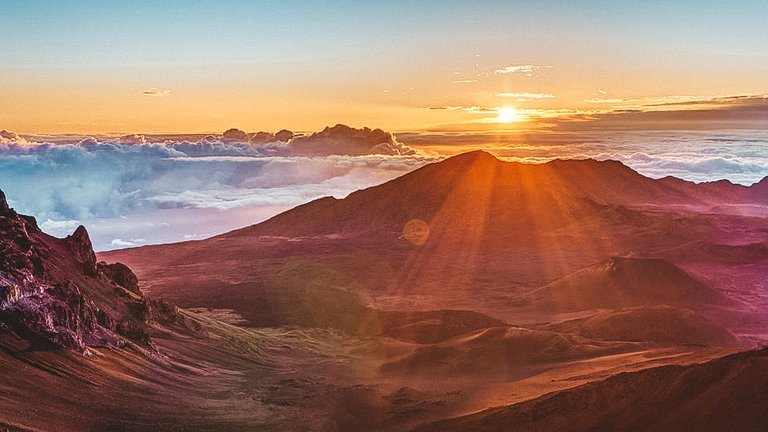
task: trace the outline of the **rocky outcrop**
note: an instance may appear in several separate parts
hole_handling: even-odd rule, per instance
[[[93,250],[92,244],[86,229],[84,226],[80,225],[74,232],[74,233],[66,238],[67,241],[75,257],[82,265],[85,272],[92,276],[96,275],[96,265],[97,261],[95,253]]]
[[[10,212],[10,208],[7,202],[5,195],[1,190],[0,192],[0,215],[4,215]]]
[[[0,191],[0,332],[11,332],[36,344],[85,350],[89,347],[114,347],[132,343],[149,346],[151,341],[146,327],[153,315],[152,308],[159,309],[155,315],[171,321],[175,315],[175,308],[170,305],[153,305],[140,291],[137,278],[129,268],[122,264],[97,263],[88,233],[84,227],[78,227],[73,234],[61,240],[41,232],[33,218],[17,214],[9,205]]]
[[[97,265],[98,272],[108,281],[133,293],[141,295],[138,279],[137,277],[129,267],[121,263],[116,263],[110,264],[103,262],[99,262]]]

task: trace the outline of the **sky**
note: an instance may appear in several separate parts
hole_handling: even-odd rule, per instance
[[[236,127],[247,131],[287,129],[312,132],[337,123],[399,131],[430,129],[492,129],[529,118],[619,109],[736,95],[768,94],[767,1],[384,1],[380,2],[334,1],[143,1],[121,2],[72,0],[0,1],[0,89],[0,127],[20,133],[213,133]],[[499,116],[500,109],[515,110],[513,116]]]
[[[45,232],[64,237],[81,224],[87,225],[97,250],[203,238],[264,220],[296,205],[329,195],[341,198],[355,190],[385,182],[421,166],[467,150],[485,149],[510,162],[541,163],[557,158],[615,159],[654,179],[670,175],[697,182],[725,179],[748,186],[768,176],[768,11],[767,1],[380,1],[174,1],[0,0],[0,187],[18,212],[35,216]]]

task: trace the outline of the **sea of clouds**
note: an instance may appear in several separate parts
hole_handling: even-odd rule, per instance
[[[496,154],[509,159],[535,163],[557,158],[592,158],[602,160],[618,160],[644,175],[654,178],[673,176],[696,182],[715,181],[725,179],[735,183],[750,185],[768,176],[768,130],[742,130],[722,131],[630,131],[597,133],[559,134],[555,137],[549,136],[535,136],[527,143],[512,143],[502,146]]]
[[[749,185],[768,175],[768,133],[764,131],[682,131],[569,134],[543,134],[497,140],[489,145],[487,136],[432,136],[403,134],[400,139],[378,129],[356,129],[338,126],[302,137],[286,131],[275,134],[248,134],[234,130],[221,135],[181,139],[132,135],[123,137],[22,137],[7,131],[0,132],[0,188],[5,191],[12,206],[22,213],[34,215],[44,230],[56,236],[69,235],[79,223],[87,225],[97,250],[202,238],[261,221],[294,206],[327,195],[341,198],[355,190],[384,182],[465,147],[487,148],[504,159],[538,163],[557,158],[578,158],[617,159],[646,175],[656,177],[671,175],[695,181],[729,180]],[[436,143],[455,151],[434,152]]]
[[[48,140],[26,139],[5,131],[0,136],[0,185],[17,211],[35,216],[44,230],[56,236],[68,235],[79,224],[88,225],[95,247],[99,250],[161,242],[201,238],[260,221],[289,208],[323,196],[343,197],[355,190],[384,182],[419,167],[436,158],[417,154],[414,150],[396,141],[392,135],[379,130],[355,129],[338,126],[312,135],[292,137],[288,140],[257,143],[222,137],[205,137],[196,141],[183,140],[154,142],[146,137],[133,135],[117,138],[93,138]]]

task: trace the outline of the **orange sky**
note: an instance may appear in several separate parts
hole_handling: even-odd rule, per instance
[[[482,2],[471,7],[458,2],[393,2],[387,5],[363,6],[344,2],[262,7],[234,0],[225,2],[200,2],[188,9],[181,2],[131,7],[93,2],[3,2],[0,11],[7,24],[0,31],[0,53],[5,53],[0,69],[0,128],[25,133],[123,133],[220,132],[233,126],[247,131],[288,129],[310,131],[338,123],[395,130],[446,129],[512,129],[532,126],[492,121],[502,107],[518,109],[518,117],[561,114],[631,108],[650,109],[649,105],[733,95],[762,95],[768,93],[768,32],[759,17],[768,15],[766,2],[683,2],[679,4],[590,2],[576,6],[567,2]]]

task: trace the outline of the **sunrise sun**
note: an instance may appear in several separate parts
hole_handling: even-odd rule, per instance
[[[503,107],[498,109],[497,110],[497,114],[496,121],[502,123],[509,123],[516,122],[520,120],[519,112],[515,108],[509,107]]]

